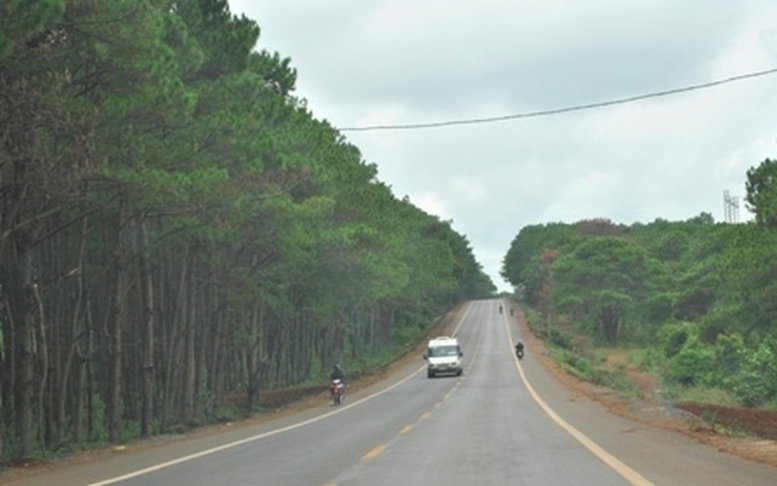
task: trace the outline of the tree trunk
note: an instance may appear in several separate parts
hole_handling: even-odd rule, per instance
[[[4,310],[6,311],[6,318],[2,319],[2,333],[3,337],[2,348],[2,354],[0,357],[0,426],[5,430],[10,430],[12,426],[14,414],[13,409],[13,398],[14,379],[15,374],[14,367],[15,358],[14,360],[15,341],[13,329],[8,314],[9,301],[6,293],[2,293]],[[0,434],[0,457],[4,457],[5,453],[4,434]]]
[[[125,219],[125,202],[120,202],[114,227],[115,246],[111,256],[109,277],[112,287],[110,309],[108,324],[108,334],[110,350],[110,361],[108,405],[108,430],[109,440],[114,443],[120,441],[122,418],[122,380],[122,334],[124,326],[125,314],[125,263],[124,234],[123,227]]]
[[[189,318],[189,330],[191,342],[191,356],[187,356],[187,362],[190,358],[194,362],[195,370],[193,395],[194,399],[194,416],[199,417],[205,413],[205,388],[208,377],[207,352],[209,340],[208,335],[210,328],[207,324],[213,321],[216,314],[216,288],[213,278],[213,266],[210,262],[201,265],[204,275],[201,280],[206,283],[200,288],[194,287],[191,295],[201,297],[190,301],[193,311]],[[199,260],[212,261],[213,253],[212,249],[207,254],[207,259],[201,256]],[[200,255],[208,251],[196,252]]]
[[[184,300],[182,303],[182,320],[184,336],[184,373],[182,399],[182,417],[185,422],[191,421],[194,417],[196,413],[195,404],[197,372],[195,354],[195,335],[196,309],[194,292],[195,288],[192,268],[192,276],[186,280],[186,284],[184,294]],[[189,266],[191,263],[188,257],[184,262],[184,266]]]
[[[22,233],[13,235],[5,246],[3,266],[3,288],[7,315],[12,332],[13,350],[11,357],[12,362],[9,371],[13,372],[12,392],[14,399],[13,409],[15,430],[18,443],[18,457],[25,457],[30,453],[33,439],[33,425],[34,367],[34,329],[32,323],[33,307],[35,303],[32,272],[32,254],[29,235]]]
[[[77,444],[80,440],[81,410],[82,400],[79,394],[83,392],[82,383],[82,365],[80,358],[77,366],[76,393],[75,397],[70,397],[68,392],[73,363],[78,357],[78,342],[84,330],[84,317],[86,305],[84,296],[85,292],[85,255],[88,220],[85,216],[81,222],[77,255],[75,293],[73,300],[73,312],[70,324],[69,344],[62,368],[59,372],[56,388],[54,425],[55,429],[53,443],[56,447],[65,441],[65,433],[68,398],[76,398],[71,402],[75,404],[71,413],[73,420],[73,439]],[[58,348],[60,353],[65,344],[60,342]]]
[[[265,362],[262,352],[263,333],[261,328],[263,320],[261,303],[257,300],[253,306],[251,314],[249,318],[249,343],[247,361],[247,395],[246,412],[251,413],[259,401],[260,386],[261,376]]]
[[[136,225],[138,247],[140,262],[140,276],[142,291],[144,324],[143,329],[142,405],[141,420],[141,433],[143,437],[150,437],[153,432],[152,428],[154,415],[155,378],[154,365],[154,340],[156,308],[154,302],[153,282],[148,247],[146,222],[142,220]]]
[[[38,385],[37,392],[34,396],[34,403],[35,409],[38,415],[37,419],[38,427],[39,445],[45,448],[47,441],[46,433],[47,431],[46,410],[51,408],[44,407],[46,396],[46,391],[48,379],[49,362],[48,355],[48,340],[45,325],[45,319],[44,308],[40,293],[40,284],[36,281],[31,287],[31,297],[33,300],[34,315],[32,317],[33,336],[35,353],[38,359],[39,365],[39,372],[37,373]]]

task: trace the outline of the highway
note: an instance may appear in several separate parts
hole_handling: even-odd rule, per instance
[[[45,485],[137,486],[144,485],[194,486],[219,484],[284,486],[417,485],[675,485],[777,485],[777,469],[724,454],[676,433],[655,429],[609,414],[596,403],[574,395],[532,359],[531,348],[520,363],[513,357],[513,343],[521,336],[513,317],[498,312],[499,299],[472,302],[447,332],[458,337],[464,353],[465,370],[462,376],[427,378],[422,357],[382,382],[348,395],[340,408],[323,401],[319,406],[256,426],[235,428],[229,432],[181,441],[58,469],[11,483],[28,486]]]

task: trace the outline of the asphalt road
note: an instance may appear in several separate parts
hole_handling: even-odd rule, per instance
[[[474,301],[451,333],[458,337],[465,354],[465,373],[460,377],[427,378],[422,357],[384,382],[350,395],[340,408],[323,401],[320,407],[254,427],[241,427],[229,432],[145,449],[98,461],[67,467],[11,484],[18,485],[133,485],[199,486],[219,484],[285,486],[314,485],[402,485],[640,485],[777,485],[777,469],[730,456],[671,432],[651,428],[609,414],[597,404],[569,392],[531,358],[531,349],[519,364],[511,352],[519,331],[509,314],[497,312],[499,300]]]

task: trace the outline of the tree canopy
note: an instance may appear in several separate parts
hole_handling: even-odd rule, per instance
[[[637,344],[660,349],[667,363],[665,379],[683,386],[701,385],[725,390],[736,395],[745,406],[772,404],[777,395],[773,386],[777,359],[777,282],[774,277],[777,271],[777,231],[773,219],[776,186],[771,181],[775,164],[769,159],[748,172],[748,202],[756,217],[756,222],[740,224],[715,223],[710,214],[703,213],[686,221],[672,222],[660,219],[648,224],[619,225],[605,220],[587,220],[572,224],[556,223],[523,227],[514,239],[503,262],[502,274],[515,288],[524,289],[527,303],[555,320],[608,346],[619,344]]]
[[[253,20],[231,14],[226,0],[50,0],[34,2],[5,2],[0,9],[0,252],[1,262],[0,456],[24,456],[85,441],[118,440],[137,428],[144,436],[216,418],[230,397],[241,396],[248,411],[256,406],[260,391],[316,379],[336,360],[358,369],[372,360],[396,355],[431,326],[438,315],[457,301],[490,295],[495,289],[475,258],[467,240],[447,223],[395,197],[354,145],[325,121],[319,120],[294,93],[297,75],[289,58],[257,48],[261,29]]]

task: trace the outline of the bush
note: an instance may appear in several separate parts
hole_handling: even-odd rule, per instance
[[[690,323],[667,323],[660,328],[658,336],[660,342],[664,353],[667,358],[672,358],[679,353],[690,339],[696,337],[696,326]]]
[[[665,369],[668,362],[664,352],[656,348],[648,348],[641,352],[635,360],[639,369],[652,372],[660,372]]]
[[[713,346],[704,344],[691,332],[685,340],[683,347],[670,359],[666,376],[670,382],[686,387],[693,387],[724,391],[736,397],[740,405],[750,407],[766,405],[777,401],[777,341],[773,338],[763,339],[754,346],[747,344],[740,334],[719,334]],[[665,341],[662,348],[665,354],[683,340],[680,336],[688,331],[675,326],[664,330]]]
[[[625,367],[620,366],[613,370],[602,368],[597,369],[596,372],[595,383],[618,391],[630,397],[637,397],[640,393],[636,386],[628,377]]]
[[[742,369],[743,358],[748,352],[743,339],[739,334],[726,335],[721,334],[717,336],[714,347],[714,367],[706,381],[706,385],[712,387],[718,387],[733,392],[737,381]]]
[[[560,363],[562,367],[574,375],[586,381],[595,381],[596,375],[596,369],[590,360],[567,350],[559,348],[552,348],[552,352],[556,361]]]
[[[744,357],[741,371],[737,375],[733,383],[733,388],[743,405],[751,407],[768,403],[777,398],[777,390],[774,385],[777,381],[777,356],[775,352],[772,339],[768,339],[761,342],[756,349],[748,352]]]
[[[550,333],[549,339],[550,343],[561,348],[569,350],[573,349],[573,339],[571,335],[567,333],[554,329],[552,329]]]
[[[709,373],[712,368],[713,358],[713,350],[696,342],[690,345],[685,347],[672,358],[669,368],[669,379],[674,382],[684,386],[691,386],[701,382],[705,376]]]

